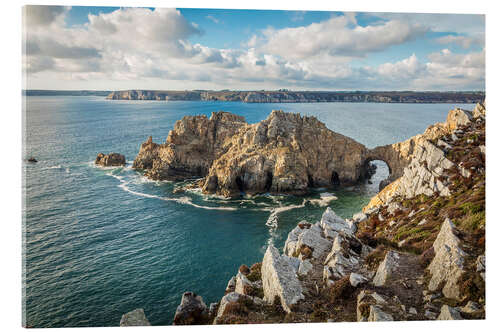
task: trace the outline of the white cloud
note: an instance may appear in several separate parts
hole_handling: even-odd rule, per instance
[[[460,46],[465,49],[467,49],[474,45],[484,46],[485,41],[484,39],[484,35],[479,34],[481,35],[469,36],[463,36],[449,35],[438,38],[436,41],[441,44],[456,44]]]
[[[276,54],[289,59],[302,59],[314,56],[321,53],[325,53],[334,56],[364,57],[371,52],[381,51],[393,45],[401,44],[423,35],[428,29],[420,24],[409,24],[405,22],[396,20],[389,21],[379,25],[365,27],[357,25],[353,28],[349,26],[354,20],[353,15],[333,17],[326,21],[311,24],[307,26],[277,30],[270,28],[263,31],[263,38],[259,47],[262,52]]]
[[[29,5],[25,5],[23,12],[26,22],[33,26],[46,26],[51,24],[68,11],[70,7],[58,6],[47,6]]]
[[[366,26],[357,25],[356,13],[347,13],[322,22],[296,28],[275,29],[269,28],[253,36],[239,49],[222,49],[191,42],[191,38],[204,33],[200,27],[188,21],[177,9],[124,8],[105,14],[89,15],[89,22],[81,26],[66,27],[64,20],[68,9],[48,11],[35,10],[28,14],[23,60],[24,68],[30,76],[27,83],[39,88],[47,87],[48,82],[65,85],[69,82],[75,90],[86,86],[78,80],[92,83],[92,89],[120,89],[135,88],[158,89],[220,89],[224,88],[241,89],[289,88],[294,89],[443,89],[453,88],[484,89],[484,53],[453,54],[446,49],[429,55],[427,63],[420,61],[414,54],[402,60],[376,66],[352,67],[352,61],[420,37],[428,30],[427,26],[401,20],[392,20]]]

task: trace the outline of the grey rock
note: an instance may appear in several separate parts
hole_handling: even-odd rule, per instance
[[[305,261],[301,261],[297,272],[299,275],[304,276],[308,275],[309,272],[313,269],[313,265],[311,264],[309,260],[303,260]]]
[[[221,318],[222,317],[226,314],[226,309],[229,304],[238,302],[240,299],[244,299],[252,302],[258,305],[263,305],[264,301],[261,299],[257,297],[253,297],[241,294],[234,292],[230,292],[232,293],[227,294],[221,299],[220,304],[217,311],[217,315],[215,319],[214,320],[214,324],[217,324]]]
[[[454,235],[455,226],[448,217],[443,223],[440,231],[433,245],[435,256],[428,267],[431,278],[428,287],[429,291],[436,291],[441,284],[445,283],[442,292],[445,297],[459,300],[462,294],[459,285],[459,280],[464,272],[463,268],[465,253],[460,247],[460,240]]]
[[[368,279],[362,275],[360,274],[355,273],[351,273],[349,279],[350,283],[353,287],[357,287],[359,285],[368,281]]]
[[[418,313],[416,309],[417,308],[411,307],[410,307],[408,312],[413,315],[417,315]]]
[[[96,158],[95,163],[97,165],[106,167],[115,166],[122,166],[126,164],[125,156],[121,154],[116,153],[112,153],[108,154],[99,153]]]
[[[471,301],[469,301],[466,305],[460,308],[460,312],[464,313],[468,313],[471,314],[477,312],[481,310],[481,308],[478,303]]]
[[[478,257],[476,261],[476,271],[479,272],[484,272],[486,267],[485,264],[485,256],[484,254],[479,256]]]
[[[394,320],[393,316],[383,311],[380,307],[371,304],[370,309],[370,313],[368,319],[368,321],[392,321]]]
[[[367,215],[365,213],[361,212],[360,212],[356,214],[354,214],[352,218],[355,223],[358,223],[363,221],[367,219]]]
[[[182,297],[180,305],[177,307],[174,318],[173,325],[190,325],[203,323],[208,317],[208,310],[206,305],[204,302],[202,297],[192,292],[185,292]]]
[[[436,313],[433,311],[426,309],[428,310],[425,310],[424,316],[429,319],[434,320],[437,318],[437,313]]]
[[[454,308],[447,305],[443,305],[441,308],[441,311],[437,319],[438,320],[461,320],[463,319],[460,314],[460,313],[457,308]]]
[[[356,230],[356,226],[351,223],[349,223],[337,215],[335,213],[329,206],[323,214],[321,219],[320,224],[323,229],[328,229],[332,230],[336,232],[343,232],[347,234],[352,235]]]
[[[262,281],[265,301],[272,303],[277,295],[281,302],[283,309],[287,312],[291,312],[291,307],[305,297],[302,292],[302,287],[297,277],[296,271],[293,266],[290,265],[289,260],[282,257],[274,246],[270,245],[267,249],[263,259],[261,271],[262,273]]]
[[[396,202],[393,202],[388,205],[387,210],[390,213],[388,214],[393,214],[398,210],[404,209],[400,203]]]
[[[380,264],[377,270],[377,272],[373,280],[373,284],[376,286],[381,286],[385,285],[390,278],[393,273],[397,268],[399,264],[399,260],[400,256],[397,252],[393,251],[388,251],[384,259]]]
[[[143,308],[139,308],[122,315],[120,322],[120,327],[131,326],[151,326],[151,325],[146,317]]]
[[[226,287],[225,293],[227,293],[234,292],[236,287],[236,278],[234,275],[228,282],[228,283]]]

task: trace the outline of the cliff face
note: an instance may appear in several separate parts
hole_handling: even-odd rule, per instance
[[[196,90],[192,91],[150,90],[128,90],[124,91],[115,91],[110,93],[106,99],[143,100],[192,100],[215,101],[235,101],[249,103],[304,103],[327,102],[346,102],[395,103],[475,103],[484,99],[484,92],[409,92],[405,91],[347,92],[317,91],[291,91],[287,90],[269,91],[231,91],[227,90],[217,91],[204,91]]]
[[[215,160],[210,169],[203,187],[204,192],[230,196],[243,191],[249,193],[268,192],[281,192],[304,193],[308,187],[325,186],[337,184],[347,184],[355,182],[362,176],[364,157],[367,151],[364,146],[349,138],[329,130],[325,125],[313,117],[302,117],[298,114],[286,113],[282,111],[273,111],[267,119],[256,124],[242,127],[237,134],[225,143],[224,147],[225,153]]]
[[[349,138],[330,130],[314,117],[306,117],[281,111],[273,111],[267,119],[252,125],[247,124],[242,117],[223,112],[213,113],[209,120],[205,116],[185,117],[176,123],[165,144],[154,144],[151,139],[141,145],[141,149],[134,162],[134,168],[146,170],[146,176],[155,179],[182,179],[194,177],[206,177],[202,186],[204,193],[215,193],[226,196],[234,196],[243,191],[248,193],[273,192],[304,193],[308,187],[347,184],[352,184],[361,178],[365,169],[365,157],[367,150],[364,146]]]
[[[235,134],[239,128],[246,125],[244,118],[227,112],[216,112],[209,119],[205,116],[187,116],[176,122],[174,128],[169,134],[164,144],[157,144],[153,142],[151,136],[146,142],[142,144],[139,152],[133,163],[133,168],[145,170],[146,177],[157,180],[169,179],[176,180],[197,177],[202,177],[206,175],[214,159],[222,154],[224,141]]]
[[[485,105],[478,105],[473,113],[457,110],[451,110],[447,122],[428,129],[435,137],[426,132],[420,140],[414,140],[408,163],[399,179],[387,187],[385,199],[369,206],[346,221],[327,208],[320,221],[301,221],[289,234],[282,253],[270,244],[262,261],[249,267],[242,265],[238,273],[229,281],[224,298],[207,308],[208,320],[215,324],[335,321],[447,320],[470,319],[482,319],[485,315],[485,258],[484,253],[485,223]],[[411,187],[404,184],[411,181]],[[437,180],[445,187],[439,187]]]
[[[484,104],[478,103],[473,112],[460,109],[455,109],[450,111],[445,122],[429,126],[424,133],[411,138],[401,143],[375,148],[374,151],[382,149],[391,151],[392,158],[386,159],[390,167],[392,159],[400,162],[393,162],[399,166],[396,172],[392,171],[391,177],[394,182],[390,184],[371,200],[365,209],[366,210],[391,202],[394,197],[399,196],[408,199],[421,194],[431,195],[433,193],[438,193],[442,196],[449,196],[450,176],[453,172],[454,165],[449,159],[448,153],[452,148],[454,143],[459,141],[459,136],[463,136],[463,132],[457,128],[467,126],[485,118],[485,109]],[[468,172],[464,170],[460,172]]]

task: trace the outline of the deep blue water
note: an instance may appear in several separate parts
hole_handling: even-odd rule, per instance
[[[185,115],[207,114],[219,110],[230,111],[244,116],[250,124],[265,119],[273,108],[316,116],[331,129],[355,139],[369,147],[396,142],[422,132],[430,124],[445,120],[448,110],[456,106],[472,109],[471,105],[427,104],[379,104],[329,103],[307,104],[247,104],[232,102],[176,102],[108,101],[100,97],[26,97],[24,157],[34,156],[40,161],[35,164],[24,164],[25,196],[23,238],[25,271],[23,275],[26,324],[33,327],[98,326],[118,326],[122,314],[141,306],[153,325],[170,324],[183,292],[190,289],[203,296],[207,304],[218,300],[223,294],[227,282],[241,264],[250,264],[260,261],[268,242],[281,248],[288,232],[302,219],[317,220],[326,207],[319,203],[319,193],[304,198],[272,196],[262,196],[237,200],[224,200],[192,192],[173,195],[174,182],[150,182],[129,167],[143,142],[152,134],[154,142],[163,142],[176,121]],[[377,182],[334,192],[338,199],[328,203],[340,216],[349,217],[363,206],[376,191]],[[95,168],[92,162],[99,151],[124,153],[129,163],[125,168]],[[378,181],[386,176],[387,168],[379,163]]]

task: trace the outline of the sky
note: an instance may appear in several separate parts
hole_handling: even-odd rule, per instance
[[[152,8],[26,6],[23,11],[23,67],[26,89],[91,90],[156,89],[161,90],[225,89],[238,90],[285,89],[298,90],[485,90],[485,15],[301,11]]]

